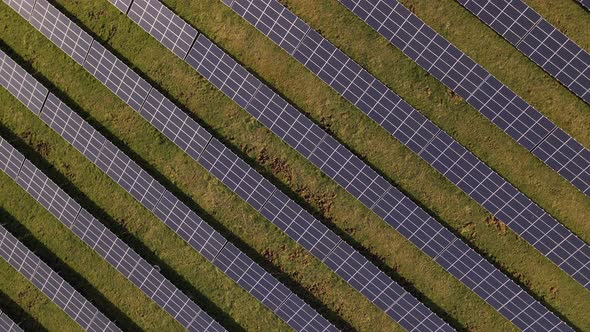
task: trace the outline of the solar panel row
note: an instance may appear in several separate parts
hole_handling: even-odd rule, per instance
[[[590,54],[576,44],[542,17],[530,7],[520,0],[456,0],[462,5],[542,68],[586,102],[590,104]]]
[[[470,276],[472,285],[492,285],[493,281],[484,280],[496,269],[490,264],[480,263],[484,260],[466,245],[449,246],[456,238],[406,198],[406,204],[387,205],[383,197],[395,198],[394,202],[398,203],[405,197],[331,137],[249,73],[201,34],[197,39],[186,60],[214,84],[278,135],[308,158],[368,206],[381,211],[386,220],[422,249],[433,257],[441,256],[442,264],[454,265],[459,256],[453,257],[443,250],[448,247],[454,249],[461,248],[464,255],[467,250],[472,259],[466,266],[481,264],[483,270]],[[506,301],[514,296],[513,289],[520,289],[515,283],[505,283],[506,277],[499,272],[490,279],[505,285],[505,290],[490,286],[487,290],[479,289],[479,294],[491,301],[496,308],[511,307]],[[536,301],[524,292],[514,299],[529,304]],[[460,279],[466,278],[467,270],[450,270]],[[331,247],[321,248],[309,243],[319,258],[324,257],[321,251]],[[517,318],[515,313],[508,310],[506,315],[515,320],[522,319],[520,326],[526,325],[525,319]],[[419,210],[413,218],[403,219],[415,210]],[[546,310],[538,302],[534,310]],[[433,224],[422,228],[424,219]],[[264,206],[275,205],[272,198]],[[298,217],[294,212],[288,220],[293,220]],[[395,217],[387,215],[392,211],[396,213]],[[273,220],[274,215],[267,215],[268,220]],[[401,210],[398,206],[402,206],[406,210]],[[530,317],[537,317],[533,312]],[[538,323],[550,325],[543,321]],[[222,176],[228,172],[221,172]],[[494,297],[501,297],[500,301]]]
[[[189,331],[224,331],[224,329],[187,296],[178,289],[152,266],[83,208],[29,161],[25,160],[21,168],[16,182],[86,244],[165,310]],[[10,161],[11,167],[1,168],[11,177],[16,172],[15,162],[21,160],[21,154],[0,137],[0,166]],[[59,121],[59,117],[54,113],[49,118]],[[54,128],[59,127],[59,123],[51,122],[50,126]],[[48,111],[44,108],[43,115],[48,119]],[[72,124],[71,120],[68,125]]]
[[[506,307],[504,303],[514,295],[508,284],[515,289],[519,289],[517,285],[510,281],[505,288],[489,287],[495,283],[504,284],[508,278],[499,272],[491,277],[491,272],[497,270],[466,245],[460,246],[462,256],[445,252],[445,250],[457,238],[367,166],[359,159],[267,87],[263,85],[203,36],[199,36],[187,59],[196,69],[230,97],[301,153],[365,204],[372,209],[421,249],[434,258],[440,256],[438,261],[448,269],[457,260],[468,252],[473,259],[468,262],[466,266],[481,265],[483,270],[466,275],[470,269],[462,270],[450,269],[450,272],[471,287],[481,286],[474,290],[497,308]],[[519,302],[525,297],[528,304],[536,301],[525,293],[514,299]],[[514,313],[506,312],[507,316],[518,321]],[[502,297],[501,301],[496,301],[495,297]],[[535,310],[543,307],[539,303]],[[524,320],[519,326],[525,325]]]
[[[50,92],[39,116],[42,120],[71,144],[167,225],[190,245],[261,302],[268,307],[292,327],[297,330],[332,331],[337,329],[277,280],[227,241],[222,235],[217,232],[115,146],[53,95]],[[54,205],[65,200],[62,196],[57,202],[45,195],[38,199],[45,206],[68,227],[73,224],[77,214],[73,212],[80,206],[70,207],[61,202],[65,210],[61,210]],[[19,167],[13,159],[0,160],[0,164],[8,175],[18,174]],[[22,69],[4,54],[3,64],[20,72]],[[31,186],[35,193],[41,193],[40,185],[33,181]],[[160,294],[152,294],[158,304],[162,303]],[[190,323],[198,324],[203,322],[203,316]],[[27,85],[23,84],[17,89],[24,93]],[[25,72],[27,78],[24,82],[35,79]],[[185,316],[173,315],[178,319],[185,319]],[[174,293],[168,296],[176,298],[178,294]],[[80,219],[87,215],[80,212]],[[12,152],[7,150],[6,155],[11,156]],[[287,317],[285,313],[294,313]],[[36,93],[33,89],[28,93]],[[97,234],[98,230],[91,233]]]
[[[449,326],[433,314],[425,307],[398,286],[383,274],[380,272],[381,281],[373,275],[360,275],[355,277],[363,281],[368,281],[375,279],[372,283],[375,283],[382,288],[381,291],[368,297],[376,303],[381,302],[386,303],[386,310],[396,310],[396,314],[404,314],[401,324],[411,324],[415,323],[422,326],[434,325],[438,327],[440,325]],[[238,194],[251,203],[258,197],[252,193],[246,194],[250,191],[259,189],[256,186],[260,184],[263,180],[267,182],[266,180],[252,170],[241,160],[225,165],[219,162],[219,159],[238,158],[234,154],[215,140],[208,146],[216,152],[225,158],[215,157],[213,154],[210,161],[204,158],[200,159],[201,163],[206,163],[217,170],[225,168],[228,172],[228,174],[239,173],[239,169],[228,170],[228,167],[233,167],[237,165],[243,169],[247,170],[248,176],[250,181],[241,181],[237,183],[240,187],[233,188]],[[292,232],[297,231],[301,231],[305,234],[298,235],[296,239],[303,245],[314,252],[318,252],[314,248],[318,246],[319,240],[329,231],[320,223],[310,216],[306,216],[316,224],[312,226],[303,226],[303,228],[299,225],[291,224],[291,236],[294,236]],[[103,70],[103,83],[114,78],[111,73],[115,71],[107,68],[107,70]],[[170,104],[164,107],[168,110],[175,107],[168,101],[163,103],[161,95],[156,92],[156,103],[165,104]],[[102,65],[106,62],[108,66],[116,66],[117,64],[113,59],[104,57],[101,51],[101,58],[107,58],[105,62],[96,63],[97,67]],[[147,119],[157,123],[170,123],[169,119],[163,118],[159,118],[153,115]],[[87,58],[86,67],[95,60],[92,56],[92,48]],[[144,105],[149,105],[141,112],[145,117],[146,111],[151,104],[146,101]],[[409,302],[411,305],[403,308],[395,306],[399,303],[401,305]],[[335,234],[331,232],[327,234],[334,238],[337,238]],[[383,285],[379,284],[383,280],[388,280],[387,284]],[[397,299],[398,296],[405,296],[404,301]],[[173,114],[179,114],[180,110],[175,109]],[[100,72],[95,68],[90,68],[91,71]],[[128,95],[133,94],[134,90],[128,91]],[[199,126],[195,123],[189,127],[197,127]],[[229,181],[230,177],[228,176],[222,179]],[[367,261],[367,268],[373,267]],[[173,120],[181,117],[175,115]],[[99,44],[93,44],[93,48]],[[168,135],[172,139],[177,138]],[[263,207],[259,203],[258,208]],[[378,270],[374,267],[373,271]],[[396,291],[400,291],[399,295]],[[154,93],[149,94],[154,96]],[[228,182],[223,182],[229,185]],[[407,314],[404,310],[408,311]],[[166,114],[161,112],[158,113]]]
[[[590,288],[590,248],[582,241],[448,135],[436,126],[334,46],[312,29],[302,29],[303,22],[276,1],[246,0],[234,0],[231,8],[270,37],[273,30],[275,38],[287,38],[276,31],[292,31],[297,28],[308,31],[290,54],[408,147],[418,154],[481,205],[500,219],[585,287]],[[362,167],[327,165],[331,151],[338,145],[335,141],[332,146],[326,146],[324,154],[310,159],[347,189],[351,183],[341,179],[344,173],[358,181],[359,177],[354,177]],[[371,179],[379,177],[375,174],[362,176],[366,183],[373,183],[372,190],[362,190],[365,197],[368,193],[378,198],[389,184],[378,186]],[[352,192],[365,204],[375,210],[383,203],[359,196],[358,190],[368,185],[352,188]],[[217,75],[225,75],[222,66],[211,60],[201,72],[207,77],[209,67],[220,68]],[[351,159],[347,150],[339,159],[345,161]],[[234,81],[239,81],[238,74],[230,73]],[[230,81],[218,77],[213,83]],[[208,59],[213,59],[218,55],[212,51]],[[322,139],[322,145],[329,145],[329,140]],[[254,96],[247,109],[256,103]],[[198,40],[192,50],[200,48]],[[187,59],[190,63],[191,50]],[[316,154],[323,150],[317,149]]]
[[[28,280],[86,331],[120,331],[120,329],[70,285],[57,273],[55,272],[2,226],[0,224],[0,256]]]
[[[306,248],[319,257],[324,258],[340,240],[335,234],[281,193],[265,179],[218,141],[210,136],[196,123],[154,89],[151,89],[140,113],[155,126],[245,200],[260,211]],[[355,274],[347,280],[356,280],[357,289],[393,317],[397,317],[402,325],[412,329],[415,323],[422,328],[434,329],[451,329],[448,325],[359,254],[353,259],[362,261],[365,268],[362,274]],[[137,87],[144,87],[143,80],[136,75],[132,77],[131,70],[97,43],[93,43],[84,66],[110,89],[119,95],[131,105],[137,105],[138,99],[128,97],[140,95],[137,91]],[[287,306],[275,309],[279,315],[283,312],[295,312],[298,316],[290,317],[288,323],[296,329],[310,328],[315,325],[325,328],[333,328],[323,323],[323,318],[315,321],[306,314],[313,309],[297,310],[286,310]],[[97,164],[117,181],[125,176],[115,176],[128,167],[124,161],[118,161],[118,155],[109,152],[107,141],[100,154],[106,154],[105,161],[113,161],[108,165],[101,164],[101,157],[97,158]],[[268,295],[270,289],[260,288],[267,283],[250,284],[248,278],[240,278],[241,285],[252,291],[252,295],[263,294],[258,299],[275,303]],[[226,245],[214,263],[224,269],[221,258],[232,254],[230,245]],[[283,201],[277,201],[284,205],[275,210],[264,204],[274,197]],[[283,301],[283,306],[300,305],[305,303],[291,295],[287,301]],[[152,190],[144,186],[138,191],[149,193],[139,198],[149,203]],[[301,223],[286,219],[291,216],[284,211],[293,211]],[[337,274],[344,275],[344,269],[348,261],[343,260]],[[244,268],[245,272],[257,273],[259,268]],[[234,260],[234,264],[227,268],[240,269],[242,265],[235,265],[238,260]],[[160,27],[165,25],[150,24],[149,26]],[[151,2],[155,7],[159,2]],[[134,79],[126,81],[130,76]],[[149,16],[143,15],[144,20]],[[141,88],[141,93],[146,90]]]
[[[584,147],[531,106],[488,72],[427,25],[397,1],[367,0],[338,0],[344,5],[392,43],[432,75],[448,87],[520,144],[527,149],[588,196],[590,196],[590,151]],[[557,136],[565,136],[566,140],[558,140]]]
[[[7,332],[22,332],[23,330],[4,313],[5,312],[0,311],[0,330]]]

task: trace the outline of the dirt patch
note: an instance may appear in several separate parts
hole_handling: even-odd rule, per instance
[[[492,215],[486,218],[485,221],[488,225],[490,225],[494,227],[498,230],[500,234],[505,235],[507,231],[507,227],[505,223],[500,220],[496,217]]]
[[[450,98],[454,105],[456,105],[462,102],[463,100],[463,98],[453,92],[452,90],[448,89],[447,90],[450,94]]]
[[[304,200],[317,207],[321,213],[324,219],[328,219],[331,214],[333,207],[333,201],[336,196],[336,193],[318,193],[314,191],[311,191],[305,186],[298,188],[295,190]]]
[[[475,237],[476,233],[476,226],[474,223],[470,222],[468,222],[468,223],[461,227],[460,230],[461,235],[468,239],[472,239]]]
[[[558,294],[558,288],[556,287],[550,287],[549,292],[550,292],[550,296],[548,296],[552,299],[556,299]]]
[[[287,161],[276,157],[271,157],[266,149],[267,148],[262,148],[258,155],[257,161],[261,164],[270,168],[273,174],[281,176],[288,184],[292,183],[293,173],[288,164]]]
[[[26,131],[19,135],[29,146],[32,146],[35,151],[41,155],[45,157],[49,155],[51,151],[51,147],[48,143],[36,140],[31,131]]]
[[[273,250],[266,248],[262,253],[262,254],[266,261],[272,262],[274,264],[278,258],[279,255]]]

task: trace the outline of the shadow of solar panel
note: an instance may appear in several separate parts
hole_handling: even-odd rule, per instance
[[[3,53],[0,56],[0,84],[5,88],[34,113],[38,115],[48,94],[48,90],[39,83],[29,74],[19,66],[9,57]]]
[[[28,21],[31,15],[35,4],[35,0],[3,0],[3,2],[7,4],[9,6],[20,15]]]
[[[53,302],[65,312],[85,330],[108,331],[120,331],[115,324],[110,321],[96,308],[48,266],[4,228],[0,225],[0,255],[16,270],[31,282]]]
[[[54,7],[50,5],[48,1],[44,0],[37,0],[35,4],[34,10],[29,20],[31,24],[67,54],[75,60],[78,64],[83,65],[89,50],[92,43],[92,37],[70,21],[71,20]]]
[[[502,1],[476,0],[458,0],[462,5],[524,54],[586,102],[590,104],[590,55],[583,49],[558,30],[522,1],[518,0]]]
[[[186,217],[178,225],[176,220],[168,216],[162,219],[192,246],[211,260],[218,256],[220,249],[225,245],[226,241],[221,235],[215,232],[209,227],[201,223],[194,213],[188,213],[182,208],[182,204],[177,199],[170,195],[158,206],[164,193],[165,189],[118,149],[110,141],[105,141],[95,162],[100,169],[112,178],[147,208],[161,218],[166,213],[178,208],[180,213],[187,213]],[[233,279],[241,286],[246,288],[253,295],[258,298],[263,294],[267,294],[269,290],[285,292],[288,296],[291,292],[270,275],[252,261],[244,254],[240,252],[240,260],[251,267],[245,275],[251,278],[254,274],[262,279],[251,285],[247,279]],[[63,134],[72,117],[71,110],[52,97],[51,101],[48,105],[48,112],[44,120],[51,125],[55,123],[56,128]],[[99,243],[96,231],[89,231],[93,227],[87,218],[80,217],[81,223],[72,229],[78,236],[85,237],[91,243]],[[245,195],[256,178],[250,176],[239,188],[241,194]],[[262,303],[270,307],[281,305],[281,301],[274,303],[275,299],[265,297]],[[203,324],[203,318],[194,317],[190,324]],[[189,124],[189,128],[200,128],[193,120],[186,118],[185,123],[192,121],[195,125]],[[96,131],[88,130],[88,137],[97,137]],[[323,324],[330,326],[329,322],[322,317],[315,320],[323,320]],[[35,185],[31,191],[36,193],[42,190]],[[226,153],[230,158],[237,157],[227,149]],[[106,259],[112,263],[117,260],[107,255]],[[76,120],[77,127],[81,128],[85,125]],[[217,330],[217,325],[213,324],[208,329]],[[238,166],[243,168],[247,165],[242,161]],[[314,311],[306,303],[305,310]],[[252,169],[246,170],[259,177]],[[271,286],[267,289],[260,289],[264,285]],[[7,165],[8,159],[0,160]],[[258,183],[258,189],[265,189]],[[93,246],[100,250],[105,248]],[[149,113],[144,112],[144,117]],[[10,154],[5,157],[10,159]]]
[[[131,6],[128,16],[131,19],[175,54],[182,59],[184,59],[197,36],[198,32],[158,1],[154,0],[135,0]]]
[[[7,316],[4,312],[0,311],[0,330],[8,332],[19,332],[23,331],[20,327]]]
[[[135,110],[139,112],[143,103],[146,99],[152,86],[148,83],[104,47],[97,42],[93,42],[83,67],[88,71],[114,93]]]

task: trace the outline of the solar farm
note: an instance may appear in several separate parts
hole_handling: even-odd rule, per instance
[[[95,0],[91,1],[3,0],[0,4],[0,282],[0,331],[590,331],[590,35],[590,3],[586,0]]]

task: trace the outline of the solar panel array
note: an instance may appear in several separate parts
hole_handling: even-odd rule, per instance
[[[0,165],[4,165],[10,160],[12,167],[1,167],[11,177],[18,172],[16,182],[36,200],[85,243],[165,310],[185,328],[190,331],[226,331],[187,296],[178,289],[151,265],[143,259],[120,239],[84,209],[28,160],[21,163],[22,167],[17,171],[17,161],[23,160],[22,155],[0,137]],[[77,123],[80,119],[75,114],[70,116],[68,123],[64,123],[59,120],[67,118],[60,109],[46,106],[43,110],[43,118],[52,128],[66,132],[73,132],[59,126],[70,126]],[[55,97],[51,94],[47,102],[57,106],[61,104],[55,102]]]
[[[7,332],[22,332],[23,330],[4,313],[5,312],[0,311],[0,330]]]
[[[379,287],[385,280],[376,283],[368,278],[378,279],[381,274],[387,281],[391,280],[387,277],[352,248],[338,239],[330,239],[331,232],[310,216],[303,215],[297,210],[298,206],[256,173],[230,151],[185,115],[170,102],[136,75],[131,75],[132,71],[102,47],[98,47],[92,58],[93,48],[100,45],[93,43],[89,52],[88,59],[84,66],[114,92],[137,110],[138,101],[128,97],[139,93],[136,88],[148,94],[140,112],[149,121],[194,158],[198,158],[201,164],[219,178],[229,187],[289,234],[319,258],[324,260],[332,269],[368,297],[396,320],[401,320],[402,325],[407,328],[426,328],[434,330],[447,326],[436,325],[438,318],[406,292],[398,286],[400,293],[391,285],[384,287],[396,296],[393,304],[386,302],[378,293],[383,293],[383,286]],[[420,225],[409,223],[404,227],[416,227],[415,232],[421,232],[425,235],[415,237],[427,242],[423,245],[425,252],[446,249],[433,257],[444,266],[447,262],[449,270],[467,285],[471,280],[473,287],[480,287],[478,294],[490,301],[504,304],[508,301],[509,305],[503,305],[504,314],[519,326],[539,328],[555,327],[568,328],[565,324],[533,299],[516,285],[502,285],[502,278],[507,278],[460,241],[449,240],[445,247],[439,247],[436,240],[429,245],[428,241],[439,235],[445,238],[441,231],[420,229]],[[338,142],[330,142],[331,137],[320,137],[309,135],[316,132],[314,126],[309,120],[292,108],[282,107],[277,108],[273,106],[272,110],[284,113],[276,119],[283,121],[292,120],[287,116],[292,116],[297,125],[287,127],[277,124],[273,131],[277,133],[282,131],[284,140],[291,140],[299,151],[308,157],[323,161],[318,166],[328,173],[333,170],[337,177],[337,181],[346,188],[353,191],[360,185],[366,185],[362,178],[358,179],[356,175],[350,173],[350,166],[343,165],[340,156],[330,156],[333,150],[338,150]],[[273,100],[272,92],[269,88],[259,86],[254,90],[244,87],[244,83],[257,82],[246,79],[241,81],[227,80],[221,83],[221,89],[245,108],[254,102],[280,105],[280,100]],[[162,14],[161,4],[155,1],[145,2],[146,8],[134,11],[132,6],[129,16],[136,15],[134,19],[143,23],[142,27],[179,56],[176,45],[170,46],[165,43],[171,36],[165,37],[168,32],[160,30],[166,25],[158,24],[172,19],[169,14],[147,16],[141,10],[148,11],[156,9]],[[366,204],[371,201],[374,207],[380,202],[393,197],[397,190],[386,188],[380,193],[381,185],[374,178],[370,183],[371,188],[365,188],[357,197]],[[130,165],[123,160],[116,160],[117,153],[113,152],[103,163],[96,157],[98,166],[114,178]],[[157,207],[153,203],[152,191],[161,192],[147,180],[136,194],[127,190],[153,212]],[[213,262],[223,270],[242,260],[241,253],[227,253],[233,251],[218,253],[219,262]],[[248,72],[228,59],[218,56],[215,60],[220,61],[217,66],[226,65],[230,72],[242,70],[242,74]],[[202,52],[205,46],[209,47],[206,51],[217,48],[202,35],[196,39],[193,50],[200,47]],[[204,60],[211,62],[212,58],[203,55],[200,63],[195,55],[189,55],[187,61],[198,69]],[[420,220],[419,211],[408,210],[404,217],[416,221]],[[399,213],[396,207],[380,205],[380,209],[386,213],[385,218],[392,212]],[[353,160],[349,164],[360,168],[360,175],[366,166],[359,160]],[[460,262],[470,250],[477,257],[472,257],[470,262]],[[293,219],[312,222],[309,229],[301,228],[301,224]],[[133,186],[121,175],[117,181],[123,186]],[[408,308],[416,308],[420,309],[404,316],[399,314]],[[477,285],[478,278],[493,276],[495,271],[499,274]],[[284,303],[295,302],[304,303],[297,298],[289,297]],[[282,312],[286,318],[292,318],[285,309],[277,311],[280,317]],[[268,113],[263,115],[269,120],[278,115]],[[317,145],[325,143],[328,138],[326,149],[322,149]],[[413,236],[412,229],[408,228],[407,238]],[[133,174],[141,174],[141,169],[134,169]],[[397,205],[401,205],[405,197],[400,197]],[[230,243],[223,248],[230,248],[237,251]],[[408,200],[405,204],[411,207],[414,203]],[[301,321],[309,327],[309,319]],[[318,126],[319,136],[325,133]],[[260,107],[252,107],[252,109],[260,111]],[[142,189],[145,195],[138,197]],[[212,72],[218,68],[208,67]],[[214,80],[219,78],[214,75],[210,75]],[[106,141],[105,150],[110,150]],[[187,150],[192,145],[192,154]],[[128,83],[124,89],[121,83]],[[499,293],[498,288],[506,287]],[[432,138],[438,133],[436,128]],[[354,176],[348,179],[345,174]],[[299,130],[290,130],[296,126]],[[430,319],[422,321],[426,316]],[[414,139],[410,136],[408,142]],[[135,179],[130,175],[129,180]],[[205,150],[200,149],[201,145]]]
[[[140,114],[190,155],[231,189],[266,216],[274,215],[271,220],[283,230],[320,259],[324,258],[341,241],[336,235],[279,191],[232,152],[215,139],[156,90],[152,89],[144,102]],[[414,328],[413,323],[422,328],[452,330],[449,326],[362,256],[358,255],[355,259],[363,261],[364,269],[362,274],[351,276],[345,275],[350,283],[357,281],[356,285],[364,284],[358,290],[389,313],[393,318],[399,316],[399,323],[408,328]],[[143,87],[143,80],[137,76],[132,76],[131,70],[97,43],[93,43],[84,66],[114,92],[119,91],[130,105],[134,105],[135,99],[125,97],[137,94],[134,87]],[[280,307],[273,309],[279,316],[284,317],[290,312],[298,314],[287,321],[295,329],[308,329],[314,326],[330,329],[334,328],[317,315],[311,315],[312,309],[299,310],[298,306],[305,304],[293,295],[289,295]],[[129,169],[128,162],[118,160],[118,154],[108,152],[115,147],[109,147],[110,142],[105,142],[100,155],[107,155],[103,159],[94,157],[98,166],[110,175],[123,186],[129,186],[128,182],[120,180],[126,176],[117,176],[125,169]],[[273,302],[268,295],[272,288],[264,289],[268,282],[251,284],[249,278],[238,278],[240,284],[271,307]],[[162,198],[158,207],[153,208],[150,197],[154,197],[152,185],[148,183],[137,192],[147,193],[137,198],[143,200],[148,208],[157,210],[166,201]],[[288,206],[290,211],[294,211],[297,221],[287,220],[291,215],[286,213],[287,208],[279,206],[279,210],[273,210],[270,205],[265,205],[272,199]],[[232,257],[231,247],[228,243],[215,257]],[[261,269],[252,263],[250,268],[243,270],[247,273],[261,274]],[[242,265],[221,266],[222,260],[213,262],[222,269],[240,269]],[[134,77],[124,89],[116,81],[123,82],[130,77]],[[163,211],[159,216],[166,216],[169,211]],[[248,258],[244,255],[240,254],[240,261]],[[230,270],[227,275],[240,274]],[[342,269],[335,272],[340,275],[344,273]],[[183,203],[178,202],[169,204],[173,206]],[[151,2],[154,7],[159,2]],[[346,265],[348,261],[343,261],[342,266]],[[92,50],[99,47],[99,51]]]
[[[565,178],[586,195],[590,197],[590,151],[584,147],[527,103],[483,68],[433,30],[401,4],[396,1],[338,0],[344,5],[392,43],[432,75],[448,87],[520,144]],[[567,136],[566,143],[560,144],[554,140],[555,145],[546,142],[556,135]],[[572,154],[571,150],[580,151]]]
[[[287,38],[284,31],[307,31],[299,42],[291,41],[299,46],[289,52],[320,78],[434,167],[481,205],[496,216],[584,286],[590,289],[590,247],[558,222],[443,131],[422,115],[356,63],[312,29],[303,29],[303,22],[276,1],[246,0],[234,0],[231,5],[235,11],[268,36],[275,36],[273,40],[283,40]],[[357,181],[364,179],[365,185],[353,186],[352,193],[366,205],[375,210],[382,203],[360,196],[359,189],[364,194],[379,198],[389,185],[385,180],[373,181],[378,175],[354,176],[365,166],[329,165],[325,163],[335,147],[340,145],[334,141],[333,146],[326,146],[324,155],[309,158],[348,190],[351,186],[349,182],[342,178],[345,174]],[[209,68],[215,67],[219,76],[233,76],[234,80],[217,77],[213,82],[249,80],[233,73],[225,74],[223,66],[213,62],[203,64],[202,74],[207,77]],[[554,142],[550,136],[539,146],[546,151],[559,144],[569,144],[573,152],[581,154],[582,150],[574,145],[572,140]],[[346,151],[336,164],[342,164],[351,158],[352,154]],[[256,116],[251,106],[259,107],[254,96],[246,109]],[[213,59],[220,56],[218,50],[206,58]],[[286,123],[291,123],[289,116],[278,114],[274,116],[284,117]],[[323,145],[329,144],[329,140],[321,139]],[[233,68],[226,63],[230,60],[223,59],[226,67]],[[560,130],[553,130],[554,135],[560,134]],[[193,49],[199,49],[198,40]],[[270,104],[263,107],[278,108]],[[187,60],[190,64],[192,50]]]
[[[465,282],[472,287],[485,285],[490,287],[477,289],[478,294],[487,299],[497,309],[511,306],[505,303],[515,296],[513,290],[520,288],[499,272],[493,275],[492,281],[484,280],[496,269],[466,245],[458,245],[450,246],[457,238],[377,174],[331,137],[249,73],[204,36],[199,35],[186,60],[234,101],[246,109],[260,121],[314,163],[365,204],[378,212],[388,222],[433,258],[440,257],[439,262],[448,269],[462,256],[471,257],[466,266],[474,264],[482,266],[480,273],[475,273],[468,277],[466,274],[472,271],[450,269],[451,273],[460,279],[471,279]],[[229,174],[236,177],[226,183],[233,191],[238,179],[245,179],[253,184],[240,195],[256,208],[263,202],[260,198],[268,196],[271,192],[270,188],[263,186],[263,194],[259,195],[255,188],[262,183],[251,179],[243,168],[240,173],[231,173],[224,169],[218,170],[212,167],[212,172],[220,172],[219,178]],[[286,196],[277,203],[277,199],[271,196],[261,213],[276,224],[276,213],[269,213],[269,207],[287,214],[287,218],[277,224],[295,239],[301,231],[290,234],[288,221],[295,225],[298,217],[297,210],[281,208],[289,200]],[[325,251],[337,253],[338,249],[334,250],[327,246],[319,247],[311,241],[307,241],[302,244],[320,259],[325,259]],[[516,315],[524,309],[513,306],[517,311],[505,311],[506,316],[523,326],[529,326],[536,323]],[[535,303],[534,310],[546,310],[525,292],[519,294],[515,300],[530,306]],[[461,248],[459,257],[444,251],[448,249]],[[552,322],[540,320],[537,324],[551,327]],[[498,289],[498,285],[492,286],[494,281],[504,285],[506,289]],[[234,159],[224,161],[225,166],[235,164]],[[537,313],[531,313],[530,318],[539,317]],[[333,258],[332,254],[327,261],[329,265]],[[337,265],[330,268],[340,271]],[[399,203],[405,199],[404,204]],[[425,220],[427,226],[423,227]]]
[[[458,253],[449,251],[455,247],[449,247],[457,238],[405,196],[340,144],[267,87],[262,84],[203,36],[199,36],[186,61],[192,65],[202,74],[260,121],[316,165],[420,248],[485,299],[497,309],[504,307],[514,294],[513,289],[520,288],[500,272],[491,275],[496,269],[466,245],[458,246],[462,251]],[[459,270],[449,267],[461,265],[460,259],[469,266],[477,265],[483,268],[478,274],[470,269]],[[515,299],[520,302],[530,304],[536,301],[525,292]],[[518,322],[516,312],[506,312],[507,317]],[[525,320],[518,323],[521,327],[534,322]],[[546,310],[539,303],[534,310]],[[272,198],[267,205],[274,205]],[[250,100],[247,104],[243,105],[243,100]],[[239,89],[235,82],[241,82]],[[267,215],[271,221],[274,215]],[[320,252],[322,248],[313,247]],[[540,322],[548,326],[549,322]],[[469,261],[465,257],[474,258]],[[505,288],[497,287],[504,284]],[[500,296],[501,300],[493,299]]]
[[[270,274],[264,270],[246,255],[242,253],[192,211],[126,155],[57,98],[50,93],[39,117],[109,176],[208,260],[218,267],[227,275],[296,330],[325,331],[336,331],[335,327]],[[61,210],[45,197],[39,196],[40,202],[45,206],[69,228],[75,222],[77,205]],[[18,174],[19,167],[12,159],[0,160],[0,165],[8,175]],[[4,64],[8,64],[8,68],[23,70],[6,55],[2,55]],[[190,328],[198,328],[198,324],[204,323],[204,316],[187,323],[196,324]],[[36,199],[40,192],[39,185],[33,182],[35,190],[32,194]],[[152,294],[157,303],[162,303],[160,294]],[[185,318],[184,314],[173,316],[179,320]],[[87,214],[80,213],[78,219],[88,217]],[[164,293],[175,299],[180,295]],[[13,156],[12,152],[7,150],[5,156]],[[286,313],[293,313],[293,316],[286,317]],[[142,284],[140,288],[146,289],[147,285]],[[27,86],[23,84],[19,90],[23,89]],[[136,271],[129,279],[135,277]],[[30,90],[31,95],[36,90]],[[10,81],[15,85],[19,83]]]
[[[85,298],[62,278],[59,274],[55,272],[46,264],[15,237],[2,226],[0,224],[0,256],[22,275],[33,284],[54,303],[86,331],[120,331],[120,329],[103,314],[90,302]]]
[[[525,3],[519,0],[456,0],[462,5],[542,68],[590,105],[590,54],[583,49],[566,36]]]

